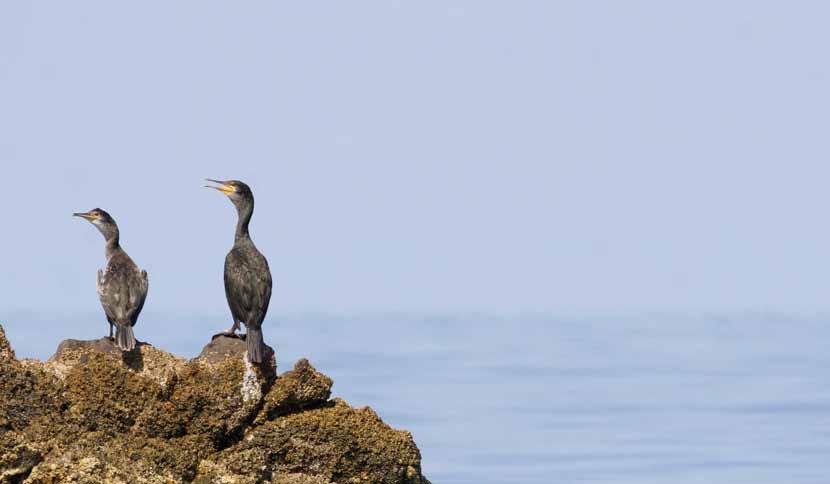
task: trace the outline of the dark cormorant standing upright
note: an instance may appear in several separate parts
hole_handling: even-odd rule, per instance
[[[113,218],[103,210],[96,208],[86,213],[74,213],[73,215],[87,219],[102,233],[106,241],[106,252],[107,264],[105,270],[98,270],[97,283],[97,290],[110,327],[110,338],[113,339],[113,326],[115,326],[115,342],[122,351],[131,351],[136,345],[133,329],[144,304],[148,290],[148,279],[146,271],[140,270],[134,262],[119,245],[119,230]]]
[[[238,215],[234,245],[225,258],[224,279],[226,296],[233,318],[233,326],[224,333],[232,335],[239,329],[240,321],[246,325],[246,337],[248,361],[261,364],[264,351],[264,345],[261,325],[267,313],[272,289],[272,279],[266,258],[258,250],[249,235],[249,224],[254,208],[254,197],[248,185],[238,180],[219,181],[207,179],[220,186],[209,186],[227,195],[237,209]]]

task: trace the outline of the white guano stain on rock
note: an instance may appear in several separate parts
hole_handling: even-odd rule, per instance
[[[242,400],[246,404],[256,404],[262,399],[262,389],[255,370],[252,363],[248,361],[247,352],[242,356],[245,365],[245,369],[242,380],[241,389]]]

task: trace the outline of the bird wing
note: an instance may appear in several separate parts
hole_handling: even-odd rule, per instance
[[[138,273],[139,277],[130,285],[129,298],[129,312],[128,317],[133,327],[137,321],[138,316],[143,308],[146,298],[148,292],[149,284],[147,272],[142,270]]]
[[[225,287],[227,300],[234,318],[248,325],[258,326],[264,318],[269,304],[271,293],[271,277],[266,260],[257,252],[240,250],[234,247],[227,255],[225,265]]]
[[[146,297],[148,284],[145,273],[139,270],[132,260],[123,252],[111,257],[103,274],[99,276],[98,292],[100,301],[109,320],[114,323],[121,325],[134,325]]]
[[[260,325],[265,316],[269,306],[272,293],[272,278],[267,261],[263,255],[262,260],[264,268],[262,279],[263,285],[262,283],[263,289],[260,295],[261,305]]]
[[[235,320],[244,322],[247,318],[248,311],[252,306],[252,301],[249,280],[248,270],[244,259],[235,248],[228,253],[225,262],[224,278],[226,297],[233,316]]]

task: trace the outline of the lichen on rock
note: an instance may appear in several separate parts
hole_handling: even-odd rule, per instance
[[[266,350],[266,364],[252,365],[244,358],[245,344],[241,339],[224,336],[215,337],[196,359],[186,361],[143,342],[132,352],[122,353],[106,338],[90,341],[66,340],[48,362],[17,359],[0,325],[0,483],[112,483],[273,483],[296,484],[390,483],[427,484],[420,471],[420,454],[410,434],[390,428],[369,408],[353,409],[340,399],[330,400],[332,381],[302,358],[292,370],[277,376],[273,349]]]

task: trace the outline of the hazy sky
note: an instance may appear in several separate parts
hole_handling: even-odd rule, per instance
[[[15,311],[98,311],[94,272],[104,264],[102,239],[93,227],[69,214],[99,206],[111,212],[121,226],[123,246],[151,276],[148,310],[176,313],[227,313],[222,283],[223,258],[232,243],[235,212],[223,195],[201,188],[203,178],[238,178],[250,183],[258,200],[251,233],[270,263],[276,284],[271,312],[481,311],[485,312],[781,310],[830,311],[830,232],[826,215],[830,194],[830,110],[828,2],[734,1],[513,1],[199,2],[21,1],[0,3],[0,169],[4,220],[0,256],[0,317]]]

